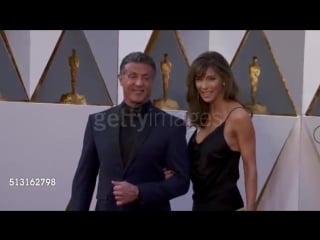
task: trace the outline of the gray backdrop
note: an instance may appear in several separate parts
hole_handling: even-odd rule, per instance
[[[70,68],[68,62],[68,58],[72,53],[72,49],[75,48],[80,59],[80,65],[78,71],[78,78],[76,90],[80,94],[85,95],[88,104],[99,105],[113,105],[113,103],[109,92],[117,93],[117,89],[108,89],[99,69],[97,63],[86,38],[82,30],[69,30],[64,32],[61,41],[58,45],[51,63],[49,63],[47,74],[41,80],[32,98],[32,100],[39,102],[44,102],[55,103],[59,102],[61,95],[71,91],[70,74]],[[118,50],[117,46],[105,45],[109,47],[109,59],[114,62],[110,71],[112,81],[117,82],[116,76],[117,70],[114,66],[116,67]],[[111,39],[118,35],[117,31],[108,31]]]
[[[0,91],[3,96],[6,100],[11,101],[27,101],[28,99],[27,93],[22,81],[19,76],[18,70],[16,67],[13,62],[12,57],[6,47],[2,36],[0,34]]]
[[[239,51],[232,63],[232,69],[239,86],[241,94],[241,100],[245,103],[250,103],[250,88],[249,65],[252,61],[252,56],[257,56],[261,67],[261,74],[259,80],[257,94],[257,103],[261,104],[266,106],[270,114],[279,115],[296,115],[296,113],[285,86],[282,76],[269,45],[264,35],[263,31],[250,31],[239,50]]]
[[[178,44],[178,40],[173,30],[160,30],[158,37],[153,44],[152,50],[150,55],[154,58],[157,63],[158,73],[152,94],[152,98],[155,99],[159,98],[163,96],[162,83],[162,79],[160,69],[160,62],[163,58],[163,53],[168,53],[169,60],[173,63],[171,76],[169,84],[169,97],[175,100],[179,103],[181,111],[187,109],[186,96],[186,77],[189,66],[196,57],[201,53],[208,50],[209,46],[209,30],[177,30],[183,48]],[[186,59],[183,55],[183,51],[185,53]]]

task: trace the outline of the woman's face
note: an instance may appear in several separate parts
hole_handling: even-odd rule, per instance
[[[213,68],[209,67],[206,71],[204,75],[198,78],[197,76],[195,79],[195,85],[198,92],[203,101],[207,103],[211,103],[215,101],[218,97],[222,97],[223,95],[224,84],[222,79],[221,77]]]

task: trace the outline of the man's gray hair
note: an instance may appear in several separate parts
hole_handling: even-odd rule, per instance
[[[123,74],[125,70],[125,65],[129,64],[130,63],[142,63],[151,66],[154,71],[154,75],[156,72],[156,66],[155,62],[152,57],[142,52],[132,52],[125,56],[121,62],[120,67],[120,74]]]

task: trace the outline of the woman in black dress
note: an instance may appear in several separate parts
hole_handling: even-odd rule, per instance
[[[189,142],[189,151],[191,162],[191,178],[193,186],[193,211],[231,211],[240,209],[244,207],[245,210],[256,210],[257,178],[255,143],[255,134],[251,116],[247,110],[237,99],[238,88],[231,69],[227,61],[219,52],[209,51],[198,56],[193,62],[189,70],[187,80],[188,87],[187,94],[187,99],[189,107],[187,114],[189,120],[192,126],[195,126],[197,130],[192,135]],[[243,162],[246,198],[245,204],[240,194],[237,184],[239,177],[239,162],[241,158]],[[167,178],[174,174],[168,170],[164,172]]]

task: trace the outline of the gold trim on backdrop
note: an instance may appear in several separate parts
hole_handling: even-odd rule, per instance
[[[145,54],[150,55],[154,46],[155,43],[158,38],[158,36],[160,32],[160,30],[153,30],[144,51]]]
[[[293,108],[294,112],[294,114],[275,114],[269,113],[265,115],[285,116],[297,116],[297,111],[293,100],[287,87],[287,85],[282,73],[281,73],[279,65],[272,50],[271,46],[265,33],[263,30],[258,30],[261,31],[264,39],[271,54],[272,58],[273,61],[280,76],[282,84],[287,94],[290,103]],[[246,30],[246,31],[232,59],[230,65],[233,66],[234,62],[237,58],[250,33],[253,30]]]
[[[29,95],[24,82],[23,83],[22,77],[19,70],[18,66],[16,62],[12,51],[10,45],[9,41],[4,30],[0,30],[0,35],[2,38],[6,48],[8,52],[15,69],[19,79],[20,83],[21,84],[22,84],[24,92],[26,96],[26,98],[25,102],[29,102],[30,100]]]
[[[190,63],[185,49],[182,39],[178,30],[174,30],[175,36],[177,40],[179,46],[185,61],[188,67],[189,69],[190,67]]]
[[[96,65],[98,70],[98,74],[100,78],[101,79],[102,79],[103,84],[105,88],[107,95],[111,102],[111,105],[107,105],[106,103],[106,106],[110,106],[114,105],[113,99],[111,98],[108,87],[107,86],[104,78],[102,74],[101,73],[99,65],[98,65],[95,57],[90,46],[90,44],[83,30],[81,30],[84,36],[88,47],[90,51],[90,53],[94,60],[95,65]],[[118,55],[117,58],[117,62],[115,63],[118,63]],[[118,31],[118,38],[119,36],[119,29]],[[116,92],[118,92],[118,89],[116,89]],[[88,103],[90,104],[88,105],[94,105],[92,104]],[[119,42],[118,45],[119,47]],[[100,105],[103,106],[105,105]],[[116,71],[117,73],[117,70]]]
[[[241,50],[244,44],[247,40],[249,34],[249,30],[246,30],[245,34],[244,35],[241,40],[239,45],[230,63],[231,68],[232,67],[235,61],[238,57],[239,53],[240,55],[240,50]]]
[[[273,165],[270,171],[268,176],[265,181],[262,188],[261,189],[260,193],[258,194],[257,201],[257,205],[256,203],[257,208],[258,208],[262,198],[270,181],[276,167],[279,161],[281,155],[284,149],[287,144],[288,141],[291,137],[294,131],[296,122],[294,123],[293,127],[291,129],[286,139],[283,144],[277,157],[276,160]],[[297,122],[298,118],[296,118],[296,120]],[[258,171],[258,175],[259,177],[259,173]]]
[[[31,100],[33,102],[37,102],[36,100],[37,96],[39,93],[42,85],[48,73],[50,67],[58,49],[65,33],[66,31],[67,30],[63,30],[60,35],[54,48],[44,69],[44,70],[32,95]]]
[[[320,85],[319,85],[317,90],[313,97],[311,102],[306,112],[305,113],[306,116],[320,116],[318,115],[311,115],[311,111],[312,111],[316,104],[319,99],[320,95]]]

